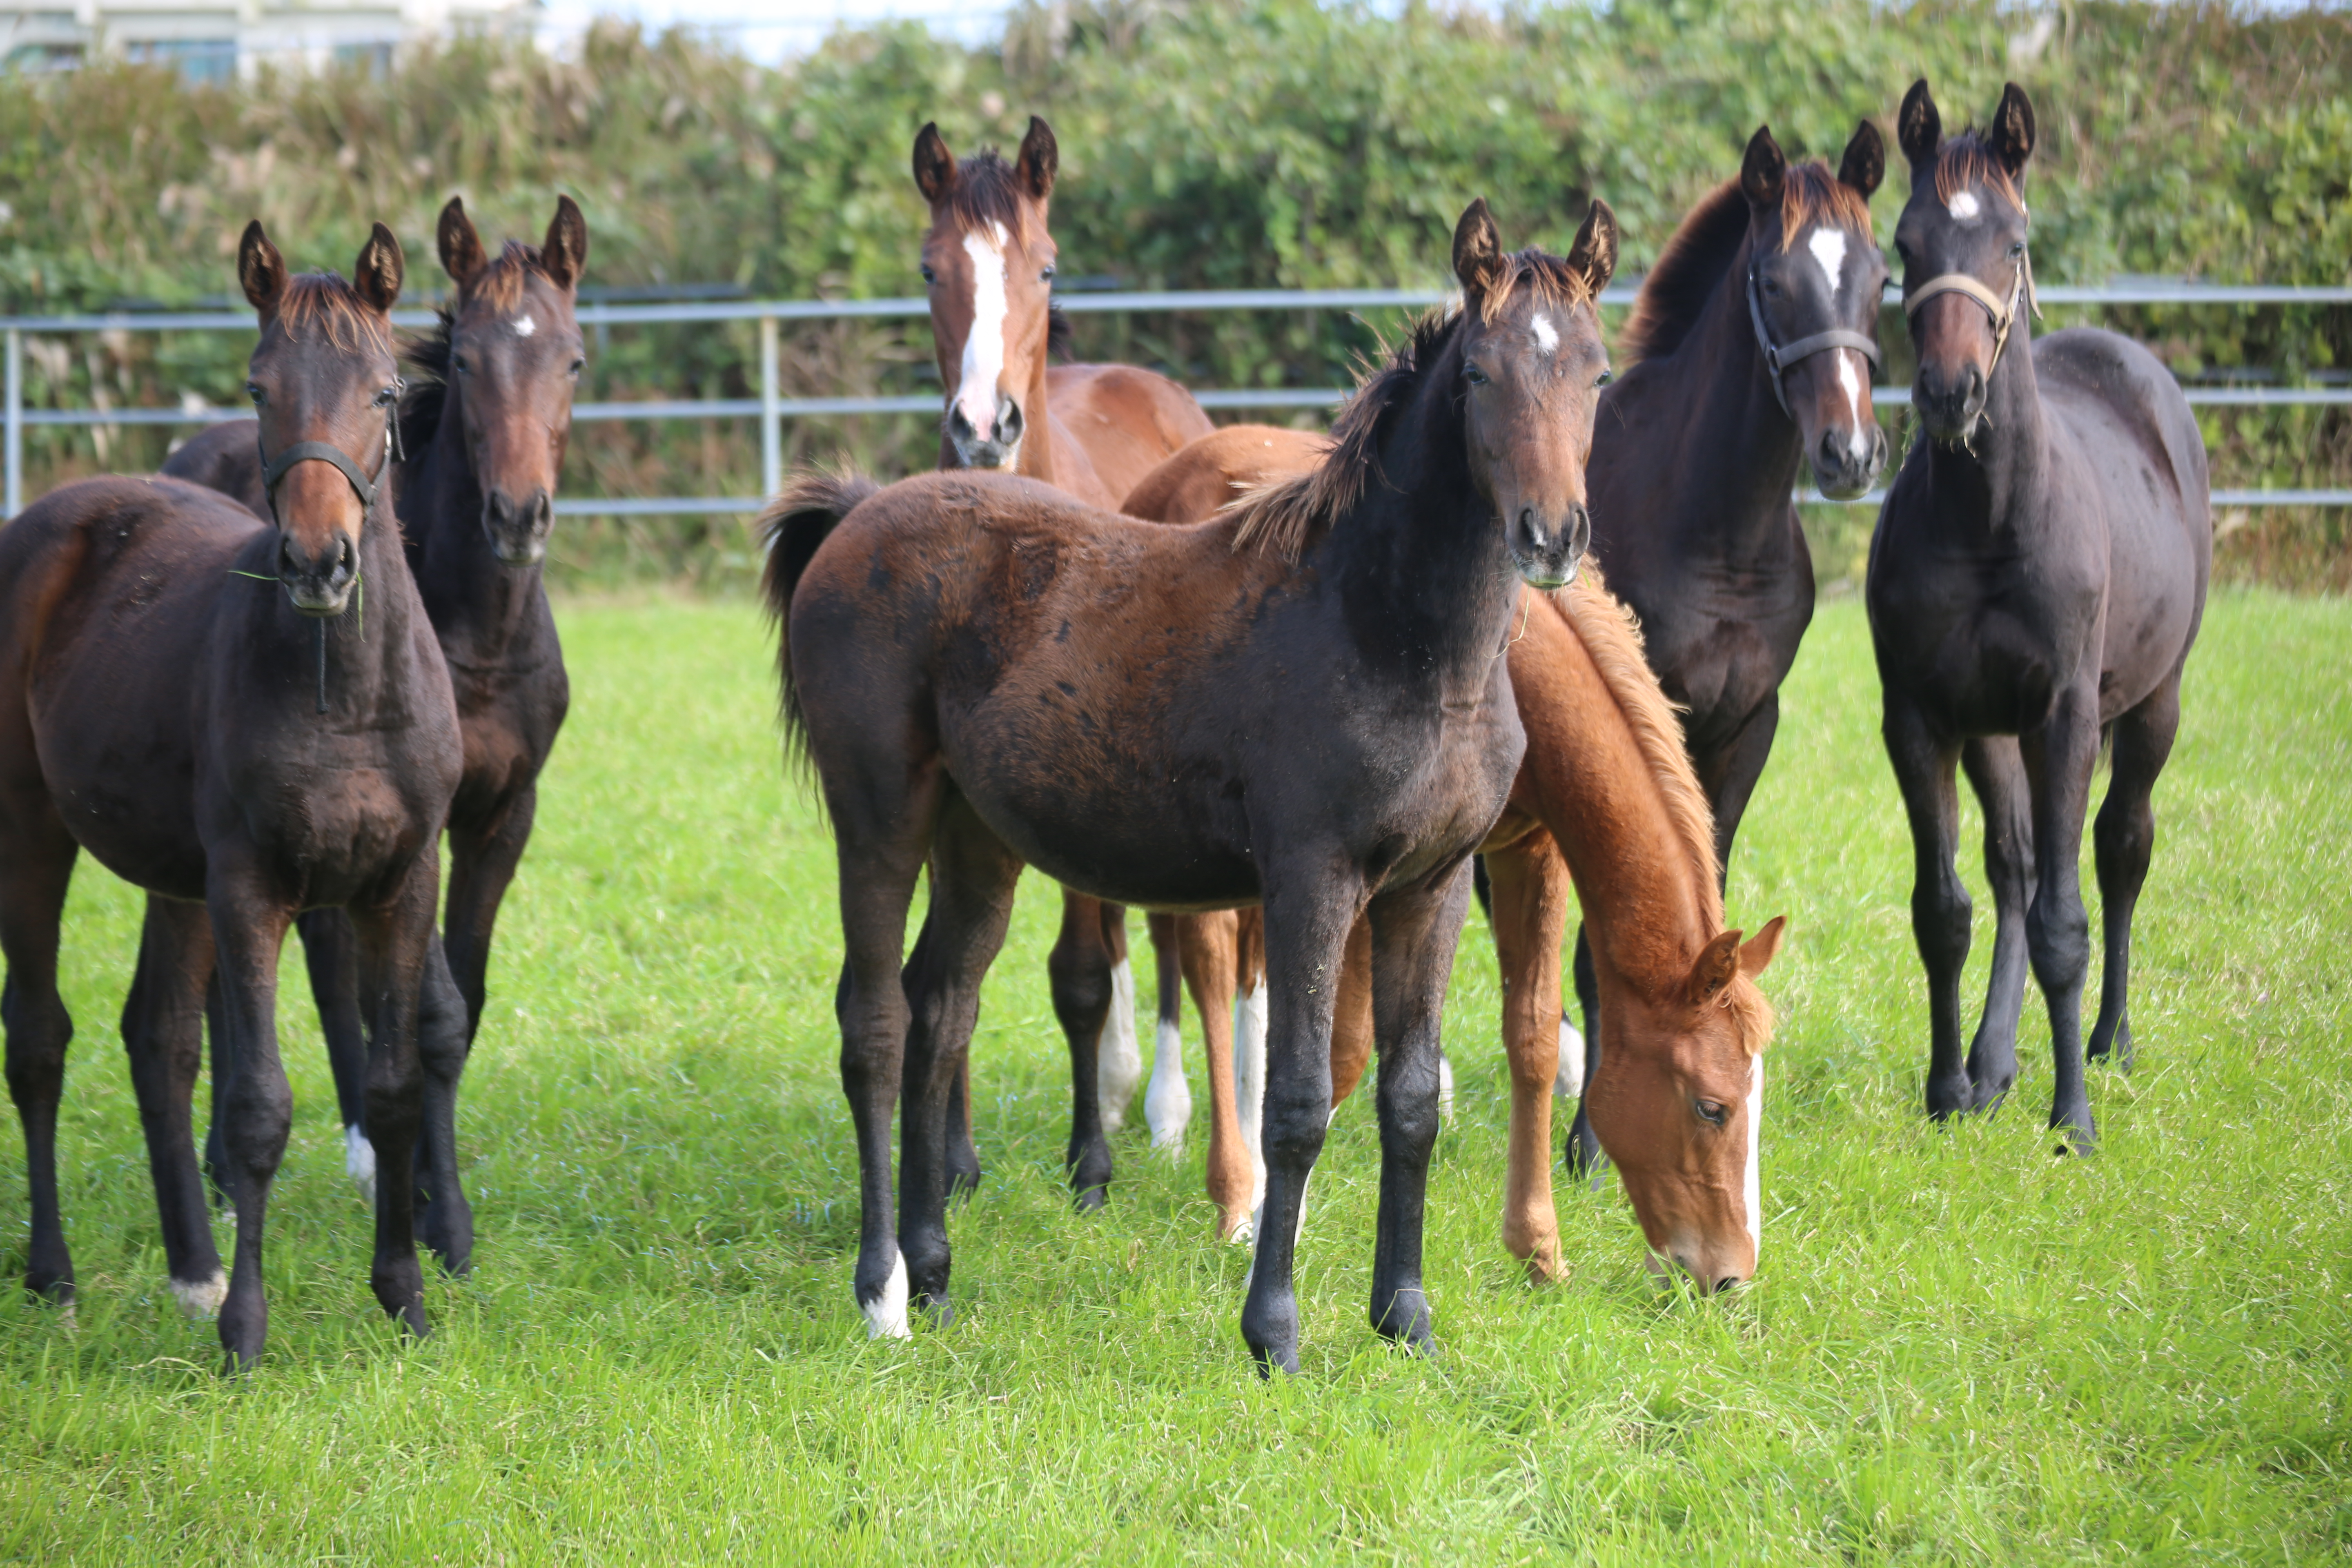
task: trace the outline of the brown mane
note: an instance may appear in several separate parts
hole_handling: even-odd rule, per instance
[[[1629,364],[1674,353],[1697,322],[1718,284],[1732,268],[1748,235],[1751,215],[1737,177],[1717,187],[1696,204],[1671,237],[1645,279],[1620,337],[1620,353]],[[1781,250],[1786,251],[1806,226],[1818,222],[1832,222],[1870,236],[1872,226],[1866,200],[1818,160],[1790,165],[1785,174],[1781,211]]]
[[[1945,140],[1938,148],[1935,172],[1936,199],[1947,205],[1962,190],[1981,183],[2025,211],[2023,196],[1996,152],[1981,132],[1970,129]]]
[[[482,267],[461,290],[465,300],[480,302],[504,314],[519,308],[528,276],[535,272],[555,286],[544,265],[539,247],[509,238],[498,257]]]
[[[958,161],[958,177],[945,196],[949,217],[961,232],[982,231],[992,225],[1002,225],[1007,232],[1030,239],[1036,206],[1019,184],[1014,166],[1003,160],[994,149],[986,149]]]
[[[1656,781],[1697,892],[1701,921],[1710,937],[1725,928],[1713,817],[1688,756],[1680,721],[1645,659],[1641,631],[1631,609],[1610,595],[1597,569],[1588,557],[1575,584],[1549,596],[1586,647]],[[1770,1003],[1743,973],[1725,992],[1725,1005],[1736,1013],[1743,1043],[1751,1056],[1762,1052],[1775,1026]]]
[[[370,346],[389,353],[394,346],[388,321],[362,300],[351,282],[336,273],[299,274],[288,279],[276,318],[288,335],[298,337],[315,328],[337,349],[352,353]]]

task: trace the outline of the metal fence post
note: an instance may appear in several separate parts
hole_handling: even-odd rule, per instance
[[[0,515],[12,519],[22,508],[22,332],[13,326],[5,333],[5,510]]]
[[[761,394],[761,426],[763,497],[772,497],[782,489],[782,416],[778,388],[779,374],[779,333],[777,318],[770,314],[760,317]]]

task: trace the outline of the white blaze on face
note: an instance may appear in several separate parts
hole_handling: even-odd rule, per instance
[[[1864,384],[1855,368],[1859,354],[1854,351],[1836,350],[1839,384],[1847,399],[1849,414],[1848,448],[1858,460],[1867,456],[1869,442],[1864,432],[1862,409]]]
[[[1548,356],[1555,352],[1559,343],[1558,334],[1547,314],[1538,312],[1532,318],[1530,325],[1539,352]]]
[[[1847,237],[1842,229],[1831,226],[1818,226],[1808,242],[1808,247],[1824,274],[1831,297],[1834,300],[1843,281],[1843,269],[1847,251]]]
[[[1953,195],[1948,206],[1948,214],[1955,221],[1965,224],[1972,223],[1979,217],[1981,211],[1980,202],[1972,191],[1963,190]]]
[[[1760,1174],[1759,1158],[1761,1103],[1764,1074],[1763,1058],[1759,1056],[1751,1058],[1751,1083],[1746,1103],[1746,1163],[1743,1188],[1747,1229],[1760,1258]]]
[[[994,225],[992,236],[971,231],[963,237],[963,247],[971,263],[974,285],[972,322],[963,346],[956,400],[972,431],[982,439],[993,438],[999,384],[1005,360],[1004,327],[1007,311],[1005,243],[1009,237],[1001,225]]]
[[[519,337],[527,339],[533,335],[536,330],[536,323],[532,317],[526,314],[517,318],[512,324],[515,334]]]

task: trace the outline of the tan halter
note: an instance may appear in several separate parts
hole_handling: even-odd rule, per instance
[[[2038,320],[2039,312],[2031,276],[2030,252],[2021,253],[2010,293],[2005,301],[1972,275],[1958,272],[1942,274],[1906,291],[1903,305],[1907,319],[1913,319],[1928,300],[1944,292],[1962,293],[1988,310],[1995,334],[1995,348],[1986,373],[1988,381],[1997,367],[2021,304]]]

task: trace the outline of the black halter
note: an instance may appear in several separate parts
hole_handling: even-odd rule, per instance
[[[1753,328],[1775,395],[1785,414],[1794,417],[1787,401],[1783,378],[1788,368],[1814,354],[1830,349],[1847,348],[1864,354],[1874,372],[1882,366],[1881,352],[1875,341],[1869,335],[1841,328],[1819,331],[1784,345],[1773,343],[1761,305],[1760,287],[1752,260],[1747,278],[1747,300]]]
[[[399,428],[399,395],[405,388],[405,382],[395,375],[392,384],[394,395],[388,405],[383,455],[376,476],[371,479],[345,452],[329,442],[301,441],[284,449],[272,460],[257,430],[257,451],[262,464],[264,488],[273,524],[282,530],[275,492],[285,476],[299,463],[314,460],[329,463],[342,473],[362,502],[363,525],[390,475],[392,464],[405,458]],[[316,712],[322,715],[329,710],[327,697],[326,620],[318,620]]]

